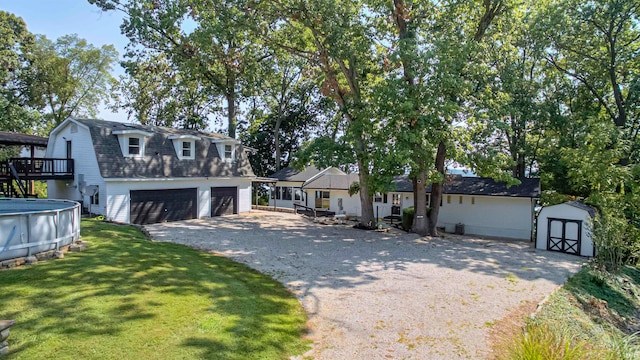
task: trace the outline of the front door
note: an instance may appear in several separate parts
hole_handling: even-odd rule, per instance
[[[561,252],[571,254],[580,255],[582,222],[581,220],[562,219],[552,218],[548,218],[547,250]]]

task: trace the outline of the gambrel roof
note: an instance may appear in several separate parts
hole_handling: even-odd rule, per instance
[[[100,171],[103,178],[158,178],[217,177],[255,177],[253,171],[243,147],[237,140],[221,134],[208,132],[124,123],[91,119],[74,119],[70,118],[65,121],[74,122],[88,128],[90,133]],[[144,156],[138,157],[129,157],[123,156],[117,133],[125,133],[132,130],[150,134],[145,140]],[[195,142],[195,159],[182,159],[178,158],[172,139],[178,138],[186,135]],[[222,142],[231,144],[235,147],[236,159],[232,161],[225,161],[219,154],[216,142]]]

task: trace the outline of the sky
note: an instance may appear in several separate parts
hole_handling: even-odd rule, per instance
[[[121,59],[128,41],[126,37],[120,33],[119,27],[122,22],[123,14],[119,12],[102,12],[97,6],[89,4],[88,0],[0,0],[0,10],[12,13],[20,17],[25,21],[27,28],[31,33],[44,35],[51,40],[69,34],[75,34],[97,47],[107,44],[113,44],[118,51]],[[113,113],[102,105],[98,116],[102,119],[125,122],[130,122],[124,112]],[[116,77],[124,73],[119,64],[115,64],[113,73]]]

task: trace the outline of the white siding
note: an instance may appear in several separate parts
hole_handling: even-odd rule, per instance
[[[347,190],[337,190],[315,189],[305,189],[308,196],[308,203],[310,207],[315,207],[315,195],[316,191],[329,191],[330,195],[329,204],[329,211],[333,211],[337,214],[346,214],[352,216],[361,216],[361,207],[359,195],[356,194],[350,197]],[[342,199],[342,209],[339,205],[340,199]]]
[[[269,193],[269,206],[274,206],[274,202],[277,207],[288,208],[294,208],[294,204],[306,205],[304,200],[296,201],[295,198],[295,188],[300,189],[303,183],[301,182],[278,181],[275,185],[277,187],[293,187],[294,189],[292,195],[292,200],[275,199],[275,201],[271,197],[271,192],[274,188],[274,186],[270,184]],[[310,202],[308,206],[312,206],[314,205]],[[309,198],[309,202],[310,201],[313,199]]]
[[[399,193],[391,192],[387,194],[387,203],[374,201],[373,206],[374,216],[378,216],[379,218],[383,218],[392,215],[393,199],[394,194],[400,194],[400,205],[401,209],[404,209],[413,206],[413,193]],[[382,199],[384,202],[384,194]]]
[[[537,225],[536,248],[546,250],[547,248],[548,222],[548,218],[566,219],[582,221],[580,255],[585,256],[593,256],[594,246],[591,238],[592,232],[592,220],[588,211],[565,204],[559,204],[542,208],[538,216]]]
[[[50,137],[47,149],[46,156],[50,158],[66,158],[66,141],[70,139],[72,146],[72,157],[74,160],[74,165],[75,175],[74,180],[61,181],[57,180],[47,181],[48,187],[48,197],[52,198],[69,199],[83,202],[83,206],[87,208],[89,204],[89,194],[81,194],[79,185],[80,179],[80,175],[83,175],[85,185],[97,185],[100,190],[100,205],[92,205],[92,212],[105,215],[106,206],[104,194],[105,184],[101,176],[89,130],[85,127],[72,121],[67,121],[65,125],[61,128],[56,129],[55,133]],[[72,132],[72,126],[76,131]]]
[[[471,234],[521,239],[531,239],[532,232],[533,208],[530,198],[486,196],[453,195],[443,194],[443,204],[439,212],[438,227],[444,227],[448,231],[455,230],[455,225],[460,223],[465,225],[465,233]],[[462,203],[459,202],[462,196]],[[447,201],[450,196],[450,202]]]
[[[211,213],[211,187],[238,187],[238,213],[251,211],[251,179],[186,179],[171,179],[155,180],[133,181],[129,180],[119,181],[107,181],[107,190],[104,197],[107,203],[107,208],[106,217],[111,220],[126,223],[130,223],[130,191],[135,190],[154,190],[171,189],[194,188],[198,188],[198,218],[208,217]]]

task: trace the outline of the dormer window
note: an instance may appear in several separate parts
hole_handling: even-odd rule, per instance
[[[220,157],[223,161],[227,162],[231,162],[235,161],[237,156],[236,151],[236,147],[239,141],[234,139],[229,138],[227,139],[218,139],[212,140],[212,143],[216,144],[217,149]]]
[[[200,137],[193,135],[174,135],[167,138],[173,141],[173,142],[177,157],[182,160],[191,160],[195,159],[195,147],[196,141],[201,139]]]
[[[192,156],[192,152],[193,142],[189,141],[183,141],[182,144],[182,157],[190,157]]]
[[[117,135],[122,152],[124,157],[130,157],[139,158],[145,156],[145,146],[146,138],[150,137],[153,134],[139,129],[123,129],[121,130],[114,130],[113,134]]]
[[[128,140],[128,155],[132,155],[134,156],[139,155],[141,154],[140,147],[141,139],[138,137],[129,137]]]

